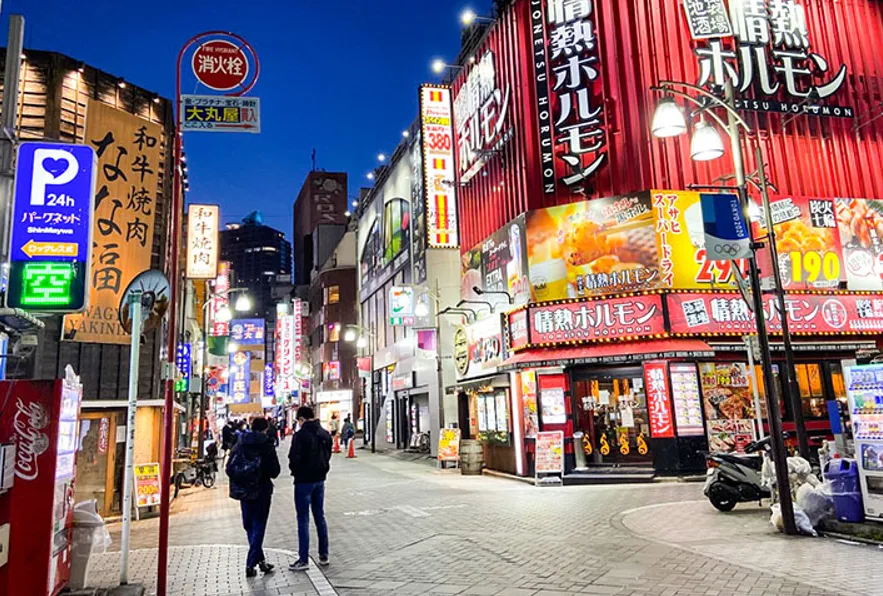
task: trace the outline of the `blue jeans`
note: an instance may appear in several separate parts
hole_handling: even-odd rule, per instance
[[[324,505],[325,483],[321,481],[312,483],[295,483],[295,502],[298,530],[299,558],[300,562],[307,562],[309,555],[309,521],[310,509],[312,512],[318,536],[318,548],[320,557],[327,557],[329,553],[329,546],[327,526],[324,514]]]
[[[261,492],[257,499],[240,501],[243,525],[248,537],[249,547],[246,564],[248,568],[253,568],[266,559],[262,548],[270,509],[272,492],[266,490]]]

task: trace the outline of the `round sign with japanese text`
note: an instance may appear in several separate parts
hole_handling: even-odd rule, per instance
[[[192,68],[195,75],[200,82],[211,89],[218,91],[228,91],[244,86],[249,76],[250,64],[248,56],[242,46],[225,39],[216,39],[200,44],[192,56]]]

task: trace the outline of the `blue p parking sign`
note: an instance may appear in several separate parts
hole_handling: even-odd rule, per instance
[[[7,307],[44,312],[80,312],[87,306],[88,296],[93,206],[97,159],[93,148],[83,145],[29,142],[19,146],[14,189],[10,244],[10,274],[6,300]]]

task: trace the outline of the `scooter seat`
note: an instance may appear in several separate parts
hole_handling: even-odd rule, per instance
[[[762,469],[763,461],[762,457],[755,455],[728,453],[717,453],[716,456],[725,461],[738,465],[746,466],[756,470]]]

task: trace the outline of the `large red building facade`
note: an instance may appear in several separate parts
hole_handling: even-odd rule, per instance
[[[883,59],[876,50],[875,40],[883,38],[883,4],[874,0],[783,0],[772,2],[705,0],[697,2],[701,30],[703,11],[722,7],[730,29],[692,32],[682,1],[674,0],[577,0],[515,0],[502,12],[475,50],[463,56],[465,65],[453,82],[460,190],[461,247],[467,251],[524,210],[654,188],[685,188],[691,184],[707,184],[734,171],[730,156],[704,165],[690,160],[688,138],[660,141],[650,135],[650,122],[660,94],[651,88],[666,80],[699,83],[708,89],[732,79],[745,109],[742,113],[762,148],[769,179],[781,193],[817,196],[883,197],[883,171],[877,166],[883,157],[883,119],[868,122],[881,111]],[[584,36],[583,45],[555,41],[569,23],[568,36]],[[754,156],[754,139],[744,139],[745,154]],[[578,180],[568,185],[561,181],[569,176]],[[754,170],[754,159],[747,159],[747,169]]]
[[[582,482],[603,465],[666,473],[700,470],[704,450],[739,450],[766,427],[762,397],[767,391],[756,364],[762,355],[746,347],[756,321],[737,290],[735,268],[746,268],[746,261],[708,259],[703,232],[702,202],[721,201],[717,195],[699,192],[735,186],[733,153],[724,130],[702,106],[704,92],[720,97],[729,86],[748,130],[741,140],[746,172],[755,172],[758,146],[770,181],[779,263],[787,298],[782,309],[770,295],[765,315],[772,338],[771,364],[786,431],[803,426],[818,440],[838,433],[846,402],[845,371],[857,361],[873,357],[883,323],[883,172],[878,165],[883,157],[883,62],[874,45],[883,35],[883,3],[873,0],[517,0],[507,3],[479,41],[463,48],[460,69],[452,85],[464,299],[509,294],[511,305],[495,338],[507,355],[479,378],[461,377],[458,398],[468,415],[469,434],[484,440],[487,466],[521,474],[539,472],[538,432],[564,433],[565,475]],[[693,160],[690,134],[659,140],[650,131],[662,86],[687,93],[693,100],[674,94],[692,131],[703,119],[719,133],[724,156],[711,161]],[[467,327],[461,357],[487,364],[486,343],[468,340],[488,325],[483,319]],[[781,336],[785,317],[794,336],[794,368],[787,371]],[[765,249],[757,254],[764,278],[772,273],[771,257]],[[718,185],[716,189],[690,189],[691,185]]]

